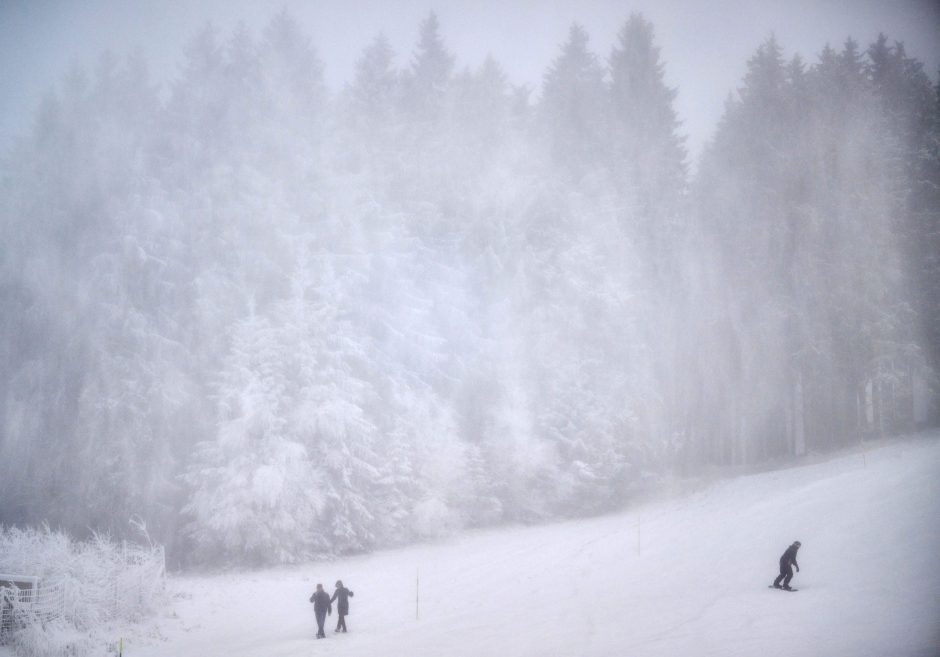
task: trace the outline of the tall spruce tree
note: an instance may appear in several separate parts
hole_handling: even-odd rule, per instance
[[[666,86],[660,50],[654,43],[654,27],[639,14],[633,14],[620,30],[609,60],[610,168],[621,199],[620,221],[626,223],[626,233],[635,243],[635,248],[644,253],[644,278],[647,290],[636,290],[636,294],[646,293],[649,307],[649,322],[661,331],[665,327],[675,327],[684,322],[681,299],[688,254],[684,253],[686,230],[683,219],[687,187],[686,154],[674,105],[676,91]],[[681,416],[678,401],[680,380],[689,355],[680,352],[677,337],[666,346],[660,344],[656,358],[663,365],[659,383],[668,402],[659,405],[659,412],[648,411],[648,429],[658,441],[665,441],[677,431],[675,418]],[[659,344],[651,335],[650,343]]]
[[[552,63],[543,78],[539,112],[551,158],[560,168],[565,169],[577,179],[601,166],[605,161],[606,149],[605,138],[608,115],[604,101],[605,91],[603,80],[604,72],[595,54],[588,49],[589,36],[580,24],[572,24],[566,41],[561,47],[561,52]]]
[[[666,86],[659,48],[654,45],[653,25],[638,14],[633,14],[618,33],[618,39],[609,58],[610,82],[610,117],[612,165],[618,183],[635,204],[632,215],[634,219],[645,222],[644,231],[663,233],[676,221],[686,181],[685,150],[679,132],[679,122],[673,105],[677,91]]]
[[[419,123],[433,123],[443,118],[445,97],[450,83],[454,65],[454,57],[446,48],[440,33],[440,26],[436,14],[432,12],[421,23],[419,31],[419,39],[412,57],[411,65],[405,79],[405,92],[404,103],[406,108]]]

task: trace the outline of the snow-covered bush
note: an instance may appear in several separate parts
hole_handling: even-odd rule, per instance
[[[162,546],[139,546],[113,540],[108,536],[97,534],[87,541],[75,541],[66,534],[43,527],[39,529],[0,527],[0,572],[13,575],[38,577],[38,584],[29,596],[7,596],[13,620],[12,631],[3,639],[12,643],[17,655],[39,656],[91,654],[93,648],[101,646],[111,636],[102,636],[112,622],[139,621],[153,613],[164,600],[164,555]]]

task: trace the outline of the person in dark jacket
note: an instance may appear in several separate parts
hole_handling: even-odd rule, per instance
[[[347,632],[345,617],[349,612],[349,603],[348,598],[354,596],[354,592],[344,587],[342,581],[338,580],[336,583],[336,589],[330,601],[337,601],[338,621],[335,632]]]
[[[314,610],[318,627],[317,638],[325,638],[324,625],[327,614],[332,614],[332,608],[330,596],[323,589],[322,584],[318,583],[316,586],[316,591],[311,595],[310,602],[314,604]]]
[[[797,552],[801,545],[800,541],[796,541],[789,546],[780,558],[779,564],[780,568],[780,573],[773,583],[773,588],[781,588],[787,590],[791,590],[789,584],[793,576],[793,566],[798,573],[800,569],[796,560]]]

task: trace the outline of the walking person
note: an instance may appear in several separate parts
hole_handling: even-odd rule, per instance
[[[317,638],[325,638],[324,625],[327,614],[332,614],[332,608],[330,596],[323,589],[322,584],[318,583],[316,586],[316,591],[310,596],[310,602],[314,604],[314,610],[318,627]]]
[[[779,564],[780,568],[780,573],[773,583],[773,588],[781,588],[785,590],[792,590],[789,584],[794,574],[793,567],[799,572],[799,566],[796,560],[797,552],[801,545],[800,541],[796,541],[789,546],[780,558]]]
[[[341,580],[337,580],[336,585],[336,590],[329,602],[337,601],[338,621],[335,632],[347,632],[345,617],[349,612],[349,603],[348,598],[354,596],[354,592],[344,587]]]

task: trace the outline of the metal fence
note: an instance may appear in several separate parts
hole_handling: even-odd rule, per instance
[[[160,598],[165,586],[165,556],[162,546],[150,548],[126,544],[122,545],[121,562],[113,564],[107,570],[108,575],[94,582],[84,582],[66,574],[53,578],[17,575],[0,575],[0,643],[8,642],[15,631],[37,624],[42,625],[61,619],[82,630],[109,619],[137,620],[149,614]]]

